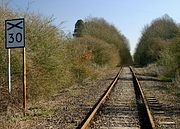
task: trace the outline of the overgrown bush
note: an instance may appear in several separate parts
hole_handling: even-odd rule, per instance
[[[67,47],[66,41],[64,41],[63,37],[60,31],[56,27],[52,25],[52,19],[46,18],[40,16],[32,15],[31,15],[26,18],[27,24],[27,29],[26,29],[28,37],[27,38],[27,58],[29,61],[29,74],[31,77],[31,79],[29,79],[29,83],[32,84],[29,88],[32,93],[32,97],[35,96],[47,96],[58,93],[59,90],[72,84],[73,84],[74,80],[71,74],[71,62],[67,57],[68,52]]]
[[[80,32],[78,33],[83,33],[80,35],[84,36],[88,36],[95,37],[93,38],[99,39],[111,45],[116,47],[119,52],[119,60],[122,61],[118,63],[121,64],[131,64],[132,62],[132,58],[130,53],[128,41],[125,37],[125,36],[120,33],[114,26],[110,24],[102,18],[88,18],[88,20],[87,18],[83,24],[82,22],[83,26],[83,30],[81,29],[79,29]],[[95,58],[100,61],[101,59],[99,58]],[[78,32],[78,28],[76,31]]]
[[[47,96],[57,93],[61,89],[73,83],[71,75],[68,62],[66,58],[66,46],[62,37],[63,37],[59,29],[52,25],[52,18],[49,18],[38,15],[32,14],[22,13],[15,13],[8,9],[0,8],[0,22],[3,26],[5,20],[20,17],[25,17],[26,29],[26,36],[27,70],[27,82],[28,98],[33,100]],[[11,49],[11,58],[12,80],[12,95],[16,98],[21,100],[22,84],[22,49]],[[0,30],[1,35],[0,44],[0,50],[1,48],[0,57],[1,61],[0,64],[1,68],[0,73],[3,80],[6,80],[6,60],[7,56],[4,43],[4,27],[1,27]]]
[[[173,19],[168,16],[169,15],[164,15],[163,17],[155,19],[150,25],[145,27],[143,30],[142,35],[137,46],[134,56],[134,59],[136,64],[145,65],[152,63],[158,60],[160,55],[160,51],[164,48],[163,46],[171,42],[172,39],[176,37],[176,35],[178,32],[178,28],[176,24],[173,20]]]
[[[172,43],[167,45],[166,46],[162,52],[161,51],[160,57],[159,64],[165,67],[166,71],[165,70],[164,76],[172,78],[175,78],[175,76],[179,76],[180,74],[180,34],[179,32],[175,39],[171,41],[173,42]]]
[[[167,78],[174,79],[180,76],[180,29],[176,23],[168,15],[164,15],[163,17],[155,19],[151,24],[150,26],[146,26],[143,31],[139,42],[134,55],[135,62],[136,64],[145,65],[152,63],[157,63],[160,70],[160,76]]]
[[[111,67],[116,67],[119,62],[118,50],[117,50],[115,46],[110,45],[107,43],[101,40],[94,38],[90,36],[83,36],[85,37],[77,38],[73,39],[68,45],[68,49],[70,54],[69,60],[70,59],[72,64],[71,64],[74,75],[81,81],[86,78],[89,77],[91,77],[91,75],[96,68],[101,67],[106,67],[104,66]]]
[[[90,34],[77,38],[67,39],[64,35],[63,31],[56,27],[52,24],[53,18],[46,17],[32,13],[15,12],[7,8],[0,8],[0,60],[1,58],[0,66],[0,70],[1,82],[6,82],[6,73],[7,51],[4,44],[5,41],[4,36],[4,21],[7,19],[11,19],[21,17],[25,17],[26,33],[26,48],[27,70],[27,94],[28,100],[36,100],[41,98],[45,98],[58,93],[62,88],[68,87],[76,83],[81,83],[87,79],[92,79],[96,78],[97,69],[108,67],[114,67],[118,65],[121,59],[126,59],[119,56],[122,55],[125,57],[128,54],[123,54],[123,50],[129,53],[128,45],[127,40],[116,30],[114,26],[108,25],[106,21],[97,20],[97,34],[93,35],[92,30],[86,31]],[[18,102],[22,102],[22,49],[12,49],[11,54],[12,66],[11,64],[12,72],[12,90],[11,94]],[[8,84],[2,83],[0,84],[5,84],[1,87],[7,87]],[[96,27],[96,24],[93,24],[93,28]],[[86,24],[90,24],[88,21]],[[90,27],[89,25],[86,27]]]

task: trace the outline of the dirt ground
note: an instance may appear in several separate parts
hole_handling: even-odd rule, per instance
[[[0,117],[0,129],[73,129],[77,127],[85,116],[89,111],[89,110],[107,88],[112,80],[116,75],[119,68],[106,71],[102,74],[103,76],[98,78],[96,81],[91,81],[87,80],[80,85],[74,85],[60,91],[59,94],[52,96],[49,98],[32,104],[32,103],[28,102],[27,106],[28,108],[26,116],[23,116],[22,109],[17,105],[12,105],[10,102],[8,107],[7,112],[1,112]],[[156,75],[155,73],[145,68],[138,68],[134,70],[140,76],[145,76],[147,75],[151,77],[147,81],[143,81],[143,77],[141,77],[141,82],[147,90],[147,86],[151,84],[152,91],[151,92],[164,106],[167,111],[171,113],[173,118],[177,125],[176,127],[180,126],[180,102],[178,98],[180,97],[180,89],[172,82],[161,82],[156,80]],[[171,107],[170,111],[165,107]],[[151,78],[155,79],[150,81]],[[3,103],[5,105],[7,104]]]
[[[62,90],[56,95],[52,96],[48,99],[39,101],[39,102],[33,104],[28,102],[27,106],[28,108],[26,116],[23,116],[22,109],[13,105],[9,104],[8,108],[6,113],[1,113],[0,120],[0,129],[73,129],[77,127],[85,116],[89,111],[89,110],[100,97],[102,94],[107,88],[111,82],[112,80],[116,75],[119,68],[118,68],[103,72],[101,77],[100,77],[95,81],[86,80],[86,81],[81,84],[83,85],[78,85],[78,84]]]

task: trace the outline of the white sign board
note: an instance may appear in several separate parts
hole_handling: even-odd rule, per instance
[[[5,33],[6,45],[5,45],[7,49],[10,48],[21,48],[25,47],[25,29],[24,18],[19,18],[21,19],[16,19],[6,20],[5,23]]]

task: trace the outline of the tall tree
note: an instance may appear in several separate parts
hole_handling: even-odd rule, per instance
[[[82,37],[83,35],[84,24],[83,20],[80,19],[76,22],[73,36],[76,37]]]

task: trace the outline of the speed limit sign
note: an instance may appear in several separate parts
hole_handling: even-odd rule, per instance
[[[23,100],[24,114],[25,116],[26,110],[26,59],[25,42],[25,23],[24,18],[21,18],[17,19],[5,20],[5,46],[7,50],[8,56],[7,63],[8,67],[7,71],[8,69],[8,80],[9,94],[11,91],[11,62],[10,58],[11,54],[11,48],[24,48],[22,50],[23,60],[22,59],[23,66],[22,72],[23,70],[23,80],[22,78],[23,84],[22,82],[23,88]]]
[[[6,41],[6,45],[5,45],[7,49],[10,48],[21,48],[25,47],[25,27],[24,18],[19,18],[21,19],[16,19],[6,20],[5,23],[5,33]]]

